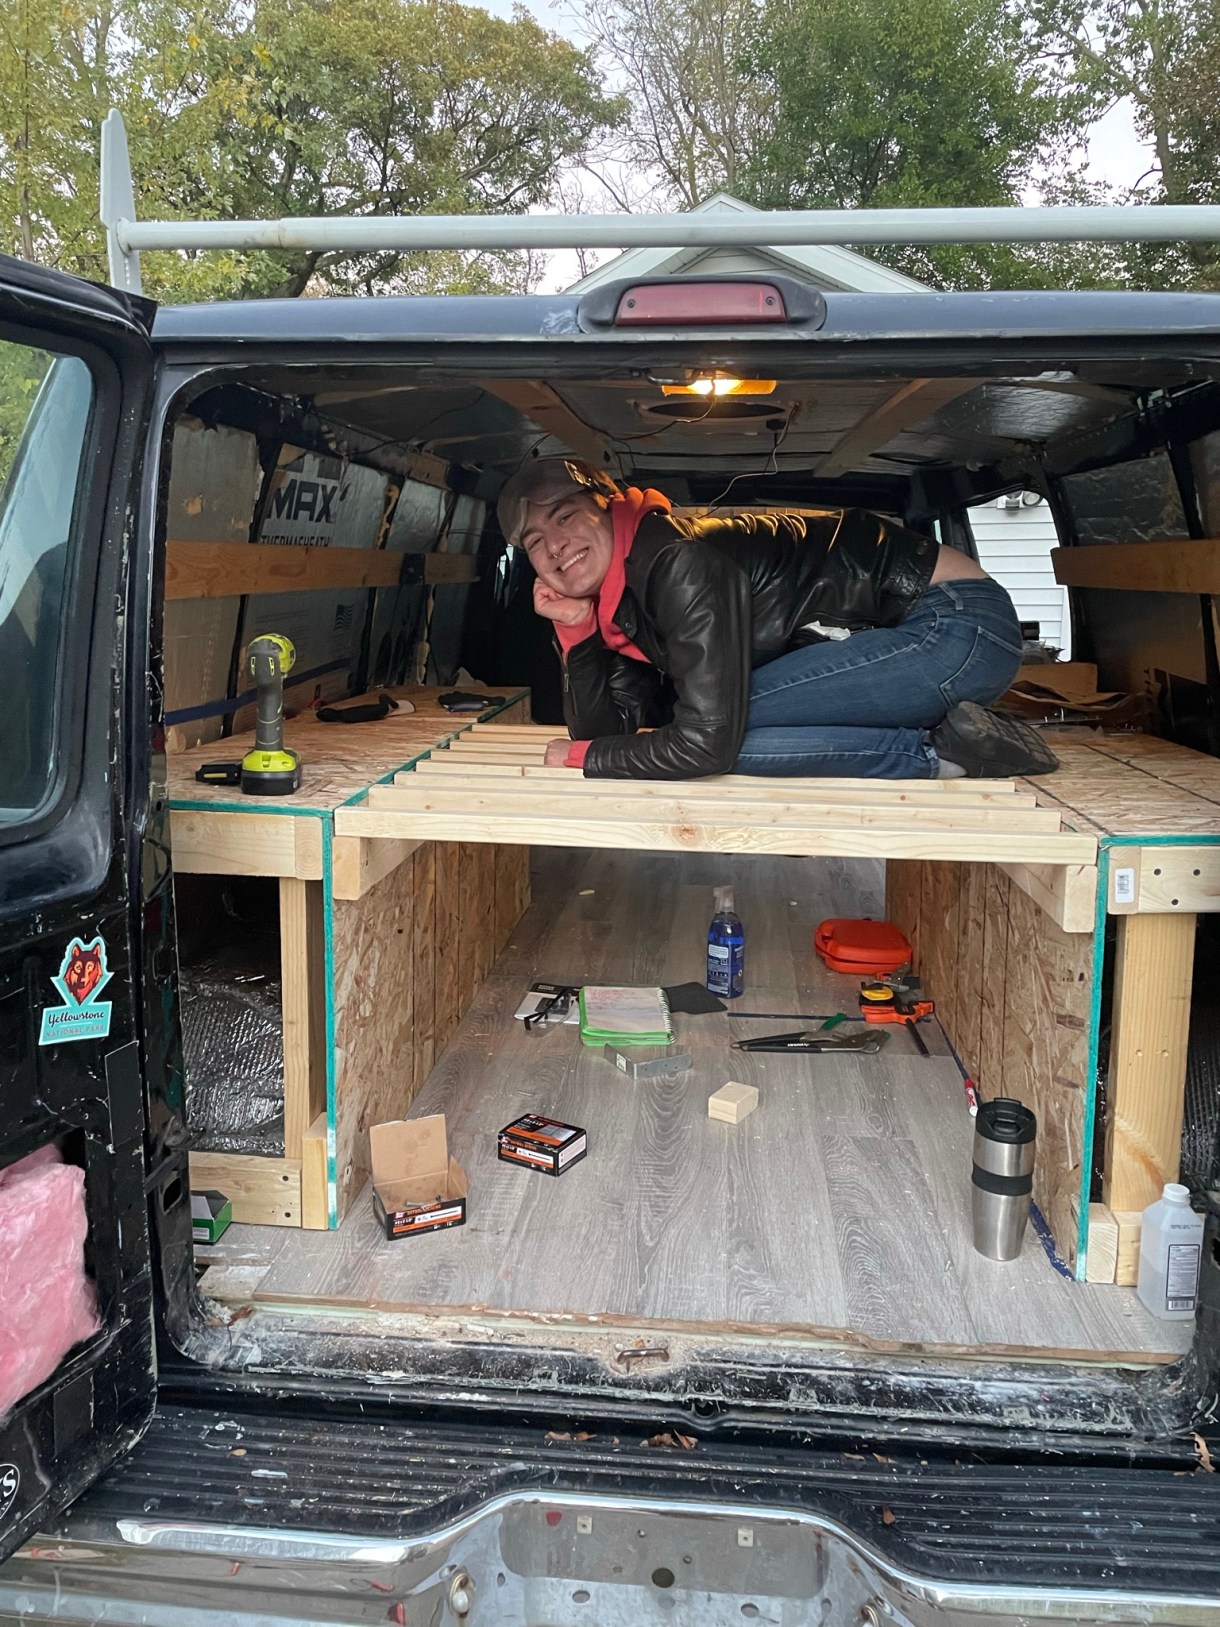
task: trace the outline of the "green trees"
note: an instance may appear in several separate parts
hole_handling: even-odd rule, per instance
[[[547,199],[559,169],[620,114],[584,53],[519,12],[509,22],[453,0],[213,0],[187,7],[163,0],[12,0],[0,15],[0,248],[95,277],[105,275],[103,244],[95,222],[99,128],[108,106],[118,106],[126,119],[143,215],[211,217],[525,210]],[[286,253],[147,257],[148,290],[162,298],[303,292],[308,284],[339,290],[518,286],[526,272],[519,257],[347,256]]]
[[[1038,34],[1010,0],[786,0],[762,11],[750,61],[773,102],[770,127],[753,158],[745,183],[754,200],[775,207],[981,206],[1017,203],[1077,132],[1086,99],[1057,63],[1044,53]],[[914,275],[955,283],[992,282],[1009,252],[952,248],[886,254]]]
[[[657,198],[680,208],[723,187],[769,207],[969,206],[1053,202],[1131,202],[1131,187],[1084,176],[1087,139],[1107,110],[1124,103],[1151,155],[1136,194],[1143,202],[1220,201],[1220,0],[582,0],[577,12],[613,80],[630,94],[622,153],[654,178]],[[875,251],[908,272],[940,286],[1212,286],[1220,275],[1213,253],[1166,246],[996,246]]]
[[[1220,0],[569,0],[590,47],[583,51],[518,9],[509,21],[455,0],[8,0],[0,6],[0,248],[96,278],[107,273],[96,207],[100,124],[112,104],[125,114],[143,215],[196,217],[523,211],[579,193],[581,167],[598,169],[611,195],[630,207],[688,207],[722,187],[765,206],[978,205],[1054,201],[1220,202]],[[343,290],[513,289],[528,285],[537,268],[527,256],[280,253],[146,256],[146,284],[161,299]],[[877,251],[889,261],[939,286],[1220,286],[1220,253],[1209,247],[992,247]],[[1135,188],[1083,177],[1088,134],[1116,103],[1127,108],[1150,157]]]

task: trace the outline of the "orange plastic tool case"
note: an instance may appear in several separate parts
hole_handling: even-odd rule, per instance
[[[815,930],[814,949],[829,968],[835,971],[861,975],[887,975],[910,963],[912,954],[911,947],[900,931],[889,922],[864,919],[833,918],[823,921]]]

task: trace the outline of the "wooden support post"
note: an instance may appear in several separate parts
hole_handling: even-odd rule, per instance
[[[301,1194],[301,1224],[303,1228],[327,1230],[329,1223],[327,1114],[324,1110],[308,1129],[302,1141]]]
[[[285,1157],[301,1160],[303,1138],[318,1115],[326,1109],[324,924],[321,883],[280,878],[281,995],[284,1031]]]
[[[1196,917],[1192,914],[1174,915],[1130,915],[1119,919],[1114,991],[1114,1042],[1111,1062],[1103,1196],[1111,1212],[1140,1211],[1160,1196],[1163,1185],[1178,1179]]]

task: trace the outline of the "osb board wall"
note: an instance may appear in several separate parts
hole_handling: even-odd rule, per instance
[[[1075,1260],[1076,1225],[1072,1208],[1080,1188],[1093,973],[1093,936],[1065,933],[996,866],[891,860],[887,866],[887,917],[908,934],[917,969],[952,1042],[985,1098],[1003,1095],[1021,1100],[1038,1115],[1034,1199],[1050,1226],[1060,1255],[1070,1264]]]
[[[529,849],[524,847],[425,843],[358,901],[334,901],[335,1069],[338,1213],[342,1220],[368,1175],[368,1126],[405,1115],[529,902]]]

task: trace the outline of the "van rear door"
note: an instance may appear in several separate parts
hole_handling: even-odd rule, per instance
[[[126,720],[135,700],[147,708],[147,680],[127,662],[134,506],[153,368],[148,333],[152,306],[85,282],[0,257],[0,1560],[139,1438],[152,1413],[155,1389],[151,1281],[145,1190],[144,1086],[138,1025],[135,905],[144,805],[128,763]]]

